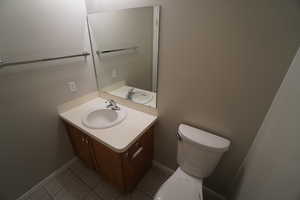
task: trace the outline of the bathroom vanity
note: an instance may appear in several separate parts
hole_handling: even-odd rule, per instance
[[[98,12],[89,14],[87,18],[90,29],[89,33],[91,38],[93,55],[99,93],[103,97],[110,95],[109,99],[123,99],[119,102],[128,102],[135,105],[135,109],[143,107],[143,110],[156,110],[156,103],[158,60],[159,6],[150,6],[148,7],[134,8],[108,12]],[[129,191],[133,189],[146,172],[151,166],[153,158],[153,144],[154,126],[157,116],[138,111],[121,105],[116,106],[114,101],[107,102],[112,106],[108,109],[104,99],[98,97],[90,101],[61,113],[60,116],[64,121],[71,142],[75,153],[86,165],[100,173],[102,177],[122,191]],[[122,37],[114,34],[121,31]]]
[[[64,122],[75,153],[88,167],[97,171],[105,179],[120,190],[124,192],[132,190],[151,166],[153,158],[153,145],[154,123],[158,117],[135,110],[124,106],[119,107],[127,112],[126,118],[120,123],[112,127],[103,129],[93,129],[86,126],[82,123],[84,114],[96,106],[102,107],[106,106],[105,100],[101,98],[97,98],[60,114],[60,115]]]

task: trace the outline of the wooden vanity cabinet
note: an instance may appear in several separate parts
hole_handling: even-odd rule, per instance
[[[130,190],[135,189],[134,188],[141,178],[152,165],[153,155],[153,128],[151,128],[124,153],[122,157],[124,174],[124,178],[126,182],[127,187],[126,189],[130,191]]]
[[[153,127],[150,128],[141,136],[124,152],[116,152],[99,142],[95,140],[71,125],[66,123],[67,130],[72,143],[75,154],[89,167],[95,169],[102,177],[122,191],[132,191],[139,181],[144,175],[149,168],[151,167],[153,158]]]
[[[89,168],[95,169],[95,165],[93,157],[91,145],[92,145],[91,141],[92,141],[90,137],[83,133],[81,131],[74,127],[70,125],[66,124],[68,134],[72,144],[74,152]]]
[[[126,191],[126,185],[124,180],[123,171],[122,154],[114,152],[109,148],[102,144],[94,140],[93,141],[93,147],[95,158],[96,169],[104,179],[105,179],[109,182],[114,185],[122,191]]]

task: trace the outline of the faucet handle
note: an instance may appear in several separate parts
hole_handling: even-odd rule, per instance
[[[114,99],[110,99],[106,101],[106,103],[110,103],[105,107],[112,109],[113,110],[120,110],[120,109],[119,105],[118,107],[116,101],[112,100]]]
[[[136,88],[132,87],[129,91],[130,92],[134,92],[134,89]]]
[[[117,105],[116,101],[112,100],[114,99],[110,99],[105,102],[110,104],[108,105],[110,106],[116,106]]]
[[[132,88],[128,90],[126,97],[128,100],[132,100],[132,96],[135,94],[134,89],[135,89],[133,86]]]

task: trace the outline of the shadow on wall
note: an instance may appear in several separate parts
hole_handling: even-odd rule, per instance
[[[57,132],[56,130],[57,138],[57,144],[55,150],[56,150],[55,155],[58,155],[55,157],[59,157],[61,154],[66,152],[66,150],[69,151],[69,155],[72,155],[73,153],[73,151],[71,151],[72,147],[71,142],[70,144],[70,139],[68,138],[68,134],[65,126],[64,123],[61,118],[58,117],[57,120]]]
[[[235,199],[239,196],[239,192],[234,192],[236,191],[240,191],[245,172],[245,167],[243,164],[240,169],[238,171],[237,175],[232,182],[232,183],[229,187],[229,192],[228,190],[229,197],[228,197],[230,200],[234,200]]]

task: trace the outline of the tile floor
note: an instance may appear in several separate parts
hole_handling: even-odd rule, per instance
[[[58,175],[47,182],[26,198],[23,200],[152,200],[156,192],[160,186],[169,176],[158,169],[154,167],[150,169],[132,193],[126,195],[122,194],[104,181],[96,172],[85,167],[82,162],[78,160],[74,163],[67,169]]]
[[[83,163],[79,159],[69,167],[69,168],[62,172],[58,175],[50,180],[39,188],[34,192],[27,197],[21,200],[152,200],[156,192],[163,183],[168,179],[169,175],[168,175],[159,169],[155,167],[151,168],[140,182],[132,193],[128,194],[122,194],[110,185],[108,184],[94,171],[85,167]],[[215,197],[208,194],[204,190],[204,200],[220,200]]]

